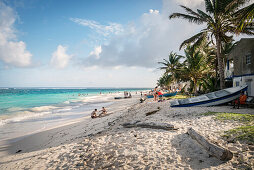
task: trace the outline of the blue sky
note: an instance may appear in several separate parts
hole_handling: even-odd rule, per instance
[[[194,8],[198,7],[202,4],[202,0],[193,0],[190,4],[190,0],[78,0],[72,1],[68,0],[0,0],[0,87],[153,87],[161,74],[159,70],[157,62],[167,57],[171,50],[178,52],[179,44],[193,33],[198,31],[200,27],[181,21],[168,21],[169,13],[181,11],[178,4],[188,5]]]

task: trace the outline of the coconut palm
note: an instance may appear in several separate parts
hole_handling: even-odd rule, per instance
[[[253,3],[248,6],[238,11],[235,15],[238,19],[239,23],[238,26],[237,31],[241,31],[243,28],[248,27],[253,27],[254,11],[254,3]]]
[[[163,62],[157,62],[162,65],[159,69],[164,70],[165,70],[165,74],[167,74],[171,76],[171,81],[175,82],[179,81],[180,76],[179,75],[179,68],[181,67],[180,58],[181,60],[182,56],[180,56],[173,52],[172,51],[169,55],[169,56],[168,60],[164,59],[163,58]]]
[[[181,71],[182,73],[182,77],[187,80],[191,80],[191,81],[193,84],[193,92],[196,93],[197,91],[197,87],[198,81],[200,81],[207,74],[209,70],[207,66],[207,60],[200,52],[195,50],[189,46],[185,49],[185,55],[186,59],[184,62],[184,66]]]
[[[197,34],[186,40],[180,45],[180,50],[184,46],[190,43],[199,44],[206,39],[210,39],[212,42],[215,38],[216,48],[216,54],[218,62],[218,66],[220,78],[220,87],[222,90],[225,86],[224,77],[224,69],[223,58],[221,52],[222,51],[221,47],[223,42],[228,42],[232,40],[232,36],[228,34],[238,34],[242,33],[243,34],[254,35],[254,28],[251,26],[252,22],[248,20],[253,19],[254,14],[253,13],[254,8],[253,4],[250,5],[241,9],[238,9],[246,4],[249,0],[204,0],[205,4],[206,12],[199,10],[198,8],[196,12],[189,8],[185,6],[180,6],[188,13],[186,14],[178,13],[174,13],[169,16],[169,19],[176,18],[182,18],[187,20],[192,23],[201,24],[206,24],[206,27]],[[239,23],[242,23],[240,27]]]
[[[164,88],[168,88],[169,85],[172,80],[172,76],[168,74],[164,73],[162,76],[162,78],[161,76],[157,82],[157,85]]]

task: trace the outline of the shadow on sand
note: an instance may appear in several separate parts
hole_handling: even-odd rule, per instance
[[[220,165],[226,162],[221,161],[215,157],[211,156],[203,147],[194,140],[187,134],[185,133],[186,134],[181,134],[174,137],[171,141],[173,147],[175,147],[177,154],[179,154],[180,155],[182,160],[183,160],[188,164],[189,164],[192,169],[202,169]]]

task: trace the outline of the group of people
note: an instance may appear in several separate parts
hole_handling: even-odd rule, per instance
[[[98,110],[96,108],[91,114],[91,118],[95,118],[100,117],[107,114],[107,112],[105,108],[106,107],[101,107],[103,108],[99,111],[101,112],[98,116],[97,114]]]
[[[130,92],[124,91],[124,97],[127,98],[131,98],[132,96]]]
[[[152,93],[154,97],[154,101],[157,101],[160,95],[161,97],[163,94],[160,90],[159,91],[157,85],[152,92]]]

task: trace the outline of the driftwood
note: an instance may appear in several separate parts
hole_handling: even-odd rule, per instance
[[[221,147],[211,143],[204,138],[204,137],[197,133],[194,129],[190,128],[188,129],[188,133],[191,137],[191,138],[195,140],[201,145],[212,155],[223,161],[229,160],[232,159],[233,155],[230,151]]]
[[[175,128],[174,125],[169,124],[165,123],[159,123],[161,124],[150,122],[149,123],[143,122],[143,123],[139,121],[132,123],[124,123],[122,126],[126,128],[138,127],[145,128],[159,129],[168,130],[176,130],[179,128]]]
[[[147,112],[146,115],[147,116],[154,114],[160,110],[153,110],[155,111]]]

